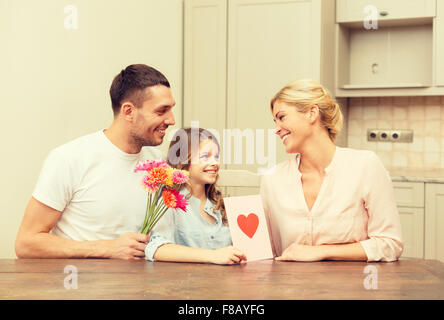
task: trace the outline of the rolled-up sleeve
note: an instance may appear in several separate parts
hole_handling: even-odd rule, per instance
[[[151,233],[150,240],[147,245],[145,249],[145,259],[153,262],[155,261],[154,257],[155,253],[160,246],[170,243],[174,243],[174,218],[172,214],[172,210],[168,209],[164,215],[158,222],[153,229]]]
[[[172,241],[162,236],[158,235],[154,235],[150,237],[150,240],[146,247],[145,252],[145,258],[150,261],[154,262],[155,261],[154,256],[155,253],[159,247],[165,244],[172,243]]]
[[[398,260],[403,251],[403,245],[401,229],[400,218],[396,203],[392,182],[389,174],[376,154],[372,152],[367,169],[366,180],[362,182],[365,186],[364,191],[364,205],[368,214],[368,229],[367,231],[369,239],[360,242],[367,255],[367,261],[384,261],[388,262]]]

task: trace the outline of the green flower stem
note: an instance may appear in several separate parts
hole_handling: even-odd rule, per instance
[[[157,197],[157,192],[154,196],[154,201],[152,201],[150,202],[150,206],[148,215],[147,224],[146,223],[147,227],[151,222],[153,217],[153,213],[155,200]]]
[[[151,195],[148,191],[147,204],[145,214],[144,221],[142,225],[141,231],[139,232],[143,233],[146,226],[149,215],[148,212],[151,206]]]
[[[154,221],[153,226],[157,223],[159,215],[160,215],[162,211],[166,210],[167,208],[164,204],[163,202],[158,208],[157,212],[156,210],[155,218],[152,220]]]
[[[155,219],[150,227],[150,231],[153,228],[166,212],[169,208],[168,207],[164,207],[157,216],[156,219]]]
[[[148,214],[146,215],[142,230],[143,235],[144,234],[148,234],[146,233],[152,229],[148,228],[148,226],[152,223],[154,212],[156,208],[156,204],[162,191],[162,189],[158,189],[154,195],[154,199],[153,200],[152,195],[150,192],[149,199],[150,197],[149,204],[147,207]]]
[[[151,204],[152,207],[150,209],[150,215],[149,224],[151,224],[154,220],[158,210],[159,210],[160,205],[157,204],[157,201],[156,201]]]
[[[150,218],[150,212],[152,204],[153,198],[153,194],[149,193],[148,198],[146,213],[145,221],[144,222],[144,227],[147,224]]]
[[[150,221],[148,225],[148,229],[151,230],[157,222],[158,220],[159,213],[163,210],[164,210],[165,206],[162,201],[162,203],[160,205],[156,206],[154,212]]]

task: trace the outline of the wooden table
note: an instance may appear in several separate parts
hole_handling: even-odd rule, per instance
[[[391,263],[340,262],[330,261],[305,263],[301,262],[279,262],[271,260],[251,262],[242,265],[224,266],[205,264],[175,263],[94,259],[70,259],[66,260],[46,259],[2,259],[0,263],[0,299],[14,300],[19,299],[107,299],[150,299],[167,300],[171,299],[214,300],[245,300],[350,299],[354,300],[369,299],[433,299],[444,299],[444,263],[434,260],[403,260]],[[75,286],[75,277],[77,277],[77,290]]]

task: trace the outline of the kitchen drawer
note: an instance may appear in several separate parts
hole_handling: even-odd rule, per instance
[[[402,254],[402,258],[417,258],[424,259],[424,208],[417,208],[399,207],[398,209],[400,218],[402,234],[402,238],[404,243],[404,249]]]
[[[378,15],[377,18],[381,21],[386,20],[405,19],[434,17],[436,14],[436,0],[374,0],[370,1],[366,0],[336,0],[336,23],[364,21],[371,13],[363,11],[368,5],[372,5],[376,7],[378,11]]]
[[[424,182],[393,182],[394,191],[396,200],[398,206],[403,207],[411,207],[424,208]]]

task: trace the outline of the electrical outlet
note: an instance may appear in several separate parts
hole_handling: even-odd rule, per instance
[[[378,141],[379,131],[378,129],[368,129],[367,132],[367,140],[370,141]]]
[[[398,142],[401,136],[401,131],[399,130],[392,130],[390,137],[390,141],[394,142]]]
[[[389,130],[379,130],[378,141],[390,141],[391,131]]]
[[[367,129],[367,141],[376,141],[399,142],[405,142],[409,143],[413,142],[413,130],[396,130],[386,129]]]
[[[391,130],[390,139],[391,142],[405,142],[409,143],[413,142],[413,130]]]

